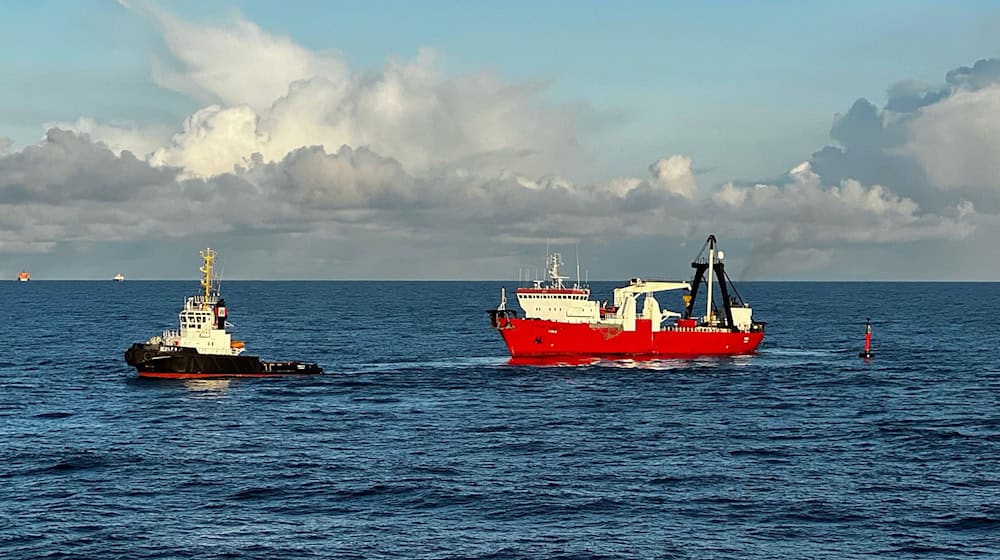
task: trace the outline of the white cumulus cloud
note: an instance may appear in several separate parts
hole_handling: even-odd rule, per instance
[[[689,199],[695,197],[696,183],[690,158],[682,155],[675,155],[658,160],[650,166],[650,171],[655,180],[655,184],[669,192]]]
[[[289,84],[299,80],[323,76],[342,84],[348,73],[346,66],[336,54],[310,51],[296,44],[292,40],[266,32],[252,22],[238,16],[228,23],[220,25],[201,24],[180,19],[147,4],[142,11],[150,15],[159,28],[170,57],[154,64],[154,78],[160,85],[191,96],[206,103],[227,106],[248,105],[255,110],[263,110],[287,92]]]
[[[171,131],[84,118],[55,124],[43,143],[12,153],[0,139],[0,253],[51,249],[61,243],[159,242],[184,236],[249,236],[270,246],[312,247],[339,263],[366,262],[377,271],[381,258],[372,247],[431,269],[448,261],[456,246],[493,260],[514,246],[539,246],[551,241],[631,244],[636,239],[668,238],[690,240],[708,228],[726,238],[751,242],[790,271],[830,266],[843,246],[965,239],[982,219],[981,198],[965,196],[970,188],[999,191],[1000,91],[977,80],[978,88],[928,92],[913,84],[894,88],[892,110],[859,101],[835,123],[833,134],[843,147],[826,150],[774,180],[699,186],[690,155],[668,154],[637,173],[589,183],[572,178],[585,154],[577,138],[578,124],[592,112],[585,106],[546,101],[544,83],[512,83],[489,71],[451,77],[442,71],[432,50],[424,50],[411,60],[392,58],[373,71],[351,70],[336,53],[311,51],[237,16],[222,25],[196,24],[144,7],[162,33],[166,52],[153,71],[158,83],[203,102],[201,107]],[[921,176],[916,160],[931,180],[918,189],[904,179]],[[947,191],[949,198],[932,208],[929,193]]]
[[[969,188],[979,190],[1000,190],[1000,85],[993,85],[976,91],[960,90],[949,97],[935,104],[923,107],[908,125],[909,137],[903,151],[916,158],[934,184],[944,189]]]
[[[461,76],[446,76],[440,71],[434,52],[424,48],[411,61],[393,57],[375,72],[352,71],[336,54],[310,51],[283,37],[273,35],[239,16],[224,24],[212,25],[187,22],[157,9],[138,10],[154,20],[162,33],[168,55],[153,68],[156,82],[207,104],[183,123],[183,130],[151,150],[151,139],[136,137],[133,129],[83,120],[58,126],[86,133],[119,151],[125,148],[144,155],[154,151],[153,164],[183,167],[187,176],[205,177],[230,171],[257,153],[270,163],[303,146],[321,145],[332,153],[342,146],[365,147],[401,163],[408,171],[419,173],[441,166],[454,166],[491,174],[507,171],[537,175],[561,168],[572,168],[580,161],[581,149],[577,140],[577,121],[591,111],[583,105],[560,105],[545,101],[543,83],[509,83],[493,73],[482,72]]]

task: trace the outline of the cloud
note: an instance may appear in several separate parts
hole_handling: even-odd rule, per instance
[[[164,125],[140,127],[134,123],[122,122],[99,123],[90,117],[80,117],[74,121],[55,121],[44,124],[46,130],[56,129],[76,132],[98,140],[118,156],[124,151],[129,151],[141,159],[146,159],[169,140],[172,132],[170,128]]]
[[[661,187],[670,193],[678,195],[689,199],[694,197],[696,185],[694,174],[691,165],[691,159],[685,156],[676,155],[658,160],[650,166],[650,172],[654,177],[656,185]]]
[[[886,106],[881,110],[864,98],[857,100],[845,114],[836,116],[830,134],[840,146],[828,146],[814,153],[810,161],[817,173],[830,183],[855,178],[863,183],[884,185],[914,200],[927,210],[942,211],[965,200],[972,202],[982,212],[1000,212],[1000,183],[995,155],[1000,144],[1000,59],[978,60],[972,67],[963,66],[948,72],[944,84],[928,86],[909,81],[898,82],[889,88]]]
[[[746,277],[752,278],[766,275],[767,269],[776,269],[788,273],[806,272],[827,266],[834,262],[835,250],[830,248],[801,248],[771,244],[758,244],[754,248],[752,257],[740,275]]]
[[[390,257],[413,270],[448,271],[455,253],[493,267],[523,249],[555,241],[624,246],[652,240],[697,238],[709,232],[755,246],[748,275],[768,262],[790,272],[834,266],[850,247],[966,239],[988,212],[999,211],[996,162],[986,160],[998,147],[996,63],[987,61],[954,71],[937,87],[903,81],[891,87],[884,109],[862,98],[834,120],[830,135],[835,142],[777,179],[752,184],[699,185],[690,156],[670,153],[636,174],[583,183],[571,178],[585,154],[577,137],[580,124],[594,114],[586,105],[547,102],[543,83],[511,83],[488,71],[452,77],[442,72],[432,51],[424,50],[411,60],[392,59],[373,72],[351,71],[336,53],[316,53],[267,32],[238,16],[222,25],[193,24],[147,7],[141,9],[162,31],[166,54],[153,70],[157,82],[205,103],[175,131],[81,118],[50,128],[43,143],[12,153],[0,142],[0,253],[52,250],[67,243],[148,243],[208,237],[280,253],[316,262],[318,276],[333,265],[378,275]]]
[[[265,32],[255,24],[239,16],[224,25],[208,25],[182,20],[147,3],[139,11],[148,15],[158,27],[168,52],[166,59],[157,61],[153,68],[153,77],[158,84],[206,103],[227,106],[247,105],[257,111],[266,109],[277,99],[287,92],[290,83],[322,75],[339,83],[344,83],[348,70],[337,55],[330,53],[316,53],[300,47],[289,39]]]
[[[964,89],[970,91],[974,91],[982,88],[1000,84],[1000,59],[983,59],[976,61],[972,67],[963,66],[949,71],[946,76],[947,83],[955,88]]]
[[[974,90],[960,89],[946,99],[925,107],[908,124],[909,138],[903,151],[919,163],[932,183],[942,189],[963,191],[968,196],[990,196],[995,203],[1000,190],[1000,137],[1000,85],[991,85]]]
[[[172,183],[177,171],[170,168],[153,168],[125,150],[118,157],[105,146],[91,142],[87,136],[52,128],[42,143],[8,155],[0,159],[0,203],[34,203],[60,204],[71,201],[90,201],[108,203],[127,201],[156,186]]]
[[[296,149],[279,162],[267,163],[256,157],[251,165],[240,174],[247,180],[273,195],[313,209],[339,210],[348,209],[381,209],[408,208],[421,204],[417,181],[406,173],[398,162],[381,156],[366,148],[353,149],[345,145],[334,154],[328,154],[319,146]]]
[[[183,130],[155,149],[153,164],[182,167],[186,175],[205,177],[229,172],[257,152],[266,162],[277,162],[299,147],[317,145],[336,151],[340,146],[365,147],[396,160],[410,172],[423,172],[438,166],[466,167],[478,172],[497,173],[505,170],[536,175],[560,168],[574,168],[582,158],[576,130],[581,119],[595,119],[596,113],[584,104],[555,104],[545,100],[545,83],[511,83],[490,72],[448,77],[439,69],[434,51],[424,48],[412,59],[391,58],[377,72],[352,72],[336,53],[309,51],[286,38],[270,34],[238,15],[223,24],[211,25],[187,22],[146,4],[133,10],[151,19],[162,33],[166,54],[154,67],[153,77],[159,84],[203,102],[206,106],[183,122]],[[127,138],[132,131],[83,121],[68,128],[87,133],[114,148],[149,154],[150,139]]]
[[[253,154],[259,154],[267,144],[267,135],[258,130],[258,117],[248,105],[225,109],[213,104],[196,112],[185,120],[183,131],[173,136],[172,145],[154,150],[149,160],[155,166],[171,166],[183,169],[186,176],[206,177],[231,172]]]
[[[508,245],[537,246],[555,238],[589,243],[664,235],[688,238],[706,223],[726,238],[751,238],[776,247],[775,252],[798,250],[820,255],[833,243],[885,243],[926,239],[958,239],[968,234],[976,212],[970,203],[945,215],[924,214],[915,202],[878,185],[864,186],[853,180],[826,186],[806,163],[789,172],[790,182],[739,187],[729,184],[713,189],[699,188],[691,171],[691,159],[675,155],[653,162],[646,177],[617,178],[607,182],[580,184],[558,176],[529,177],[515,174],[475,175],[460,169],[441,169],[420,175],[409,173],[401,164],[370,149],[344,146],[330,154],[321,146],[302,147],[271,163],[256,154],[232,171],[207,178],[184,177],[179,168],[149,165],[124,150],[120,155],[84,135],[53,129],[42,144],[0,158],[0,242],[6,247],[33,239],[47,249],[55,243],[149,241],[209,235],[266,235],[292,243],[311,240],[419,244],[429,260],[440,247],[456,244],[458,239],[486,254]],[[799,265],[822,259],[798,259]]]
[[[972,204],[964,200],[944,215],[923,213],[913,200],[895,194],[885,187],[878,185],[865,186],[854,180],[845,180],[836,185],[825,185],[807,162],[790,171],[791,182],[781,185],[759,184],[747,187],[725,186],[715,194],[714,201],[729,212],[728,219],[742,222],[763,243],[793,244],[798,243],[885,243],[934,239],[963,239],[972,232],[972,226],[969,219],[975,212]]]

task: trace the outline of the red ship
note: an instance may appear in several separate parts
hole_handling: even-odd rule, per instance
[[[613,289],[613,306],[590,299],[590,289],[578,284],[568,287],[563,282],[569,278],[560,275],[561,257],[557,254],[549,255],[547,270],[550,282],[535,281],[533,286],[520,288],[516,291],[518,302],[525,314],[522,318],[515,309],[507,309],[505,289],[501,291],[501,302],[497,309],[489,310],[491,325],[501,334],[513,358],[580,356],[625,357],[688,357],[708,355],[737,355],[754,353],[764,337],[765,323],[752,320],[752,308],[745,303],[726,273],[723,252],[717,249],[715,236],[711,234],[693,264],[694,274],[692,282],[647,281],[635,277],[625,286]],[[683,313],[662,309],[654,294],[682,290]],[[697,297],[704,286],[705,304],[696,311]]]

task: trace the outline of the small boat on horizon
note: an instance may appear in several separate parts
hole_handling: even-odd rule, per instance
[[[26,271],[21,271],[17,276],[17,281],[20,282],[29,282],[30,280],[30,274]]]
[[[178,330],[167,330],[143,343],[133,343],[124,354],[125,362],[136,368],[139,377],[154,378],[197,379],[288,376],[322,374],[323,370],[317,364],[294,361],[264,361],[256,356],[244,355],[245,343],[232,338],[226,329],[228,312],[224,299],[220,297],[218,281],[213,278],[214,263],[217,253],[209,248],[200,253],[203,260],[201,285],[204,291],[199,295],[187,297],[180,313]]]
[[[519,287],[516,291],[518,303],[525,315],[520,316],[517,310],[507,308],[506,291],[502,288],[500,306],[489,311],[491,326],[500,333],[513,359],[576,356],[616,358],[627,357],[689,357],[709,355],[729,356],[754,353],[764,337],[766,323],[752,320],[752,309],[741,297],[725,271],[723,251],[717,249],[715,236],[711,234],[693,264],[694,276],[692,282],[649,281],[634,277],[624,287],[614,288],[612,305],[590,299],[590,289],[577,283],[571,287],[564,284],[568,277],[560,275],[561,257],[556,253],[549,255],[547,269],[549,281],[546,285],[537,279],[532,287]],[[681,298],[685,308],[680,313],[663,309],[653,294],[682,290],[688,291]],[[704,316],[694,307],[701,287],[705,288]]]
[[[125,280],[125,276],[120,273],[118,273],[111,279],[115,282],[124,282]]]

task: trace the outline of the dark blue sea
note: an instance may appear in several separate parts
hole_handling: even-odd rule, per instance
[[[262,358],[318,361],[329,373],[313,378],[215,381],[140,381],[122,360],[127,346],[175,326],[184,295],[197,291],[197,282],[35,282],[0,284],[0,558],[262,558],[623,558],[999,558],[1000,547],[1000,284],[935,283],[743,283],[738,286],[769,330],[757,356],[541,367],[512,366],[484,311],[498,303],[500,282],[227,282],[222,286],[237,337]],[[859,360],[866,316],[872,318],[875,360]],[[609,298],[612,284],[594,283],[595,292]]]

